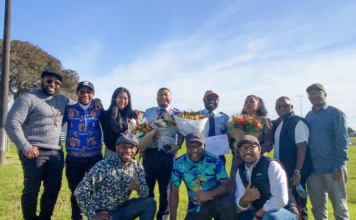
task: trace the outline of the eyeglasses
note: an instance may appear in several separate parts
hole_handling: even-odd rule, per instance
[[[247,147],[240,147],[237,149],[241,152],[246,152],[247,150],[252,151],[257,147],[259,146],[257,145],[251,145]]]
[[[308,97],[314,97],[321,96],[325,93],[322,91],[317,91],[319,92],[314,92],[308,93]]]
[[[284,109],[288,108],[290,105],[288,104],[284,104],[286,105],[279,105],[274,107],[279,110],[283,108]]]
[[[54,80],[44,78],[44,79],[48,84],[52,84],[50,83],[54,82],[55,85],[58,86],[62,83],[60,81],[52,81]]]
[[[89,94],[93,94],[93,91],[91,90],[89,91],[79,91],[79,94],[82,95]]]

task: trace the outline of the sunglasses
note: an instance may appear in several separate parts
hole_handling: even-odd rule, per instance
[[[275,106],[275,108],[279,110],[283,108],[285,109],[289,107],[291,105],[288,104],[283,105]]]
[[[91,90],[87,90],[89,91],[79,91],[79,94],[82,95],[88,94],[92,94],[95,93]]]
[[[54,82],[55,85],[58,86],[62,83],[60,81],[52,81],[54,80],[44,78],[44,79],[48,84],[52,84],[50,83]]]
[[[308,93],[308,97],[314,97],[321,96],[325,93],[322,91],[318,91],[320,92],[314,92]]]

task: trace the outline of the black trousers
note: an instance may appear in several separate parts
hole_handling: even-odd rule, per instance
[[[168,207],[168,197],[167,188],[171,178],[171,174],[173,165],[173,155],[165,153],[163,150],[159,151],[158,152],[157,148],[151,149],[149,148],[145,150],[143,160],[143,166],[145,170],[146,174],[146,181],[149,188],[149,196],[154,198],[154,189],[157,180],[158,183],[160,196],[159,201],[159,208],[157,214],[157,219],[160,220],[165,213]]]
[[[43,220],[47,220],[51,219],[61,186],[63,168],[64,164],[63,152],[58,150],[48,150],[39,148],[39,156],[33,159],[29,159],[21,152],[18,154],[21,161],[24,173],[24,187],[21,199],[22,210],[24,219],[27,220],[33,220],[38,219]],[[37,200],[42,181],[43,181],[44,190],[40,202],[40,212],[39,217],[36,216]]]
[[[69,189],[71,190],[71,199],[70,197],[72,213],[71,218],[74,220],[78,220],[82,219],[81,212],[77,203],[76,199],[74,195],[74,191],[90,168],[94,166],[96,163],[102,159],[102,156],[96,156],[94,157],[88,157],[87,156],[86,161],[76,161],[66,160],[66,175],[68,182]]]
[[[293,186],[292,193],[298,205],[298,207],[301,207],[301,211],[300,215],[301,215],[303,220],[308,220],[307,205],[307,198],[305,199],[301,198],[295,188]],[[301,178],[300,183],[306,191],[306,186],[307,176],[302,175]]]
[[[202,204],[199,212],[188,212],[185,218],[185,220],[209,220],[213,218],[217,219],[226,220],[233,220],[237,218],[236,206],[232,197],[227,194],[223,195],[221,195],[216,197],[212,200],[210,200]]]

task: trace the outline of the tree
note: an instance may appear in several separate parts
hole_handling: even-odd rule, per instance
[[[40,88],[41,83],[40,78],[41,74],[45,69],[52,68],[58,70],[62,74],[64,79],[60,88],[60,93],[68,96],[76,100],[76,87],[79,81],[79,76],[76,71],[63,68],[61,62],[56,58],[52,56],[37,46],[30,43],[17,40],[13,40],[11,43],[10,54],[9,87],[9,98],[17,99],[22,94],[27,92],[32,89]],[[2,57],[2,41],[0,38],[0,60]]]

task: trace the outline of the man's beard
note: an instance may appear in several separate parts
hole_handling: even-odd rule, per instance
[[[43,94],[44,94],[48,96],[53,96],[56,92],[55,90],[54,94],[52,94],[48,92],[47,87],[46,89],[43,82],[41,82],[41,87]]]

